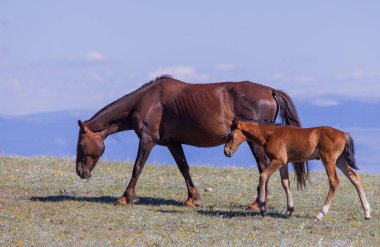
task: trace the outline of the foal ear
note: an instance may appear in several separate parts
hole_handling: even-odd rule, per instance
[[[231,128],[237,128],[239,122],[237,117],[234,117],[232,121]]]
[[[81,120],[78,120],[78,124],[81,130],[81,131],[86,132],[87,132],[88,128],[85,126]]]

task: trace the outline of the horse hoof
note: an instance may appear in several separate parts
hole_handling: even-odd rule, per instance
[[[255,212],[259,212],[260,210],[259,206],[255,201],[255,203],[248,205],[247,210],[254,211]]]
[[[127,199],[124,197],[119,198],[117,201],[116,201],[114,205],[128,205]]]
[[[371,216],[367,216],[366,215],[365,220],[370,220],[371,218]]]
[[[262,209],[261,211],[260,209],[260,213],[262,217],[265,217],[267,215],[267,211]]]

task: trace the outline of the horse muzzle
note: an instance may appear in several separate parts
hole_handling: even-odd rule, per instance
[[[76,172],[78,176],[82,179],[87,179],[91,178],[92,175],[90,171],[88,170],[77,170]]]

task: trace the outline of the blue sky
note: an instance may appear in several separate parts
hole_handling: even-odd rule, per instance
[[[380,101],[380,26],[380,1],[193,1],[189,2],[171,1],[22,1],[0,0],[0,114],[17,115],[50,111],[89,109],[97,109],[131,91],[160,74],[171,74],[181,79],[192,82],[232,81],[247,80],[260,82],[286,91],[298,101],[329,107],[348,101],[375,103]]]

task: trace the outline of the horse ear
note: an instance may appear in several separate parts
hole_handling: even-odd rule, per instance
[[[81,130],[81,131],[86,132],[88,129],[83,123],[81,120],[78,120],[78,124]]]

